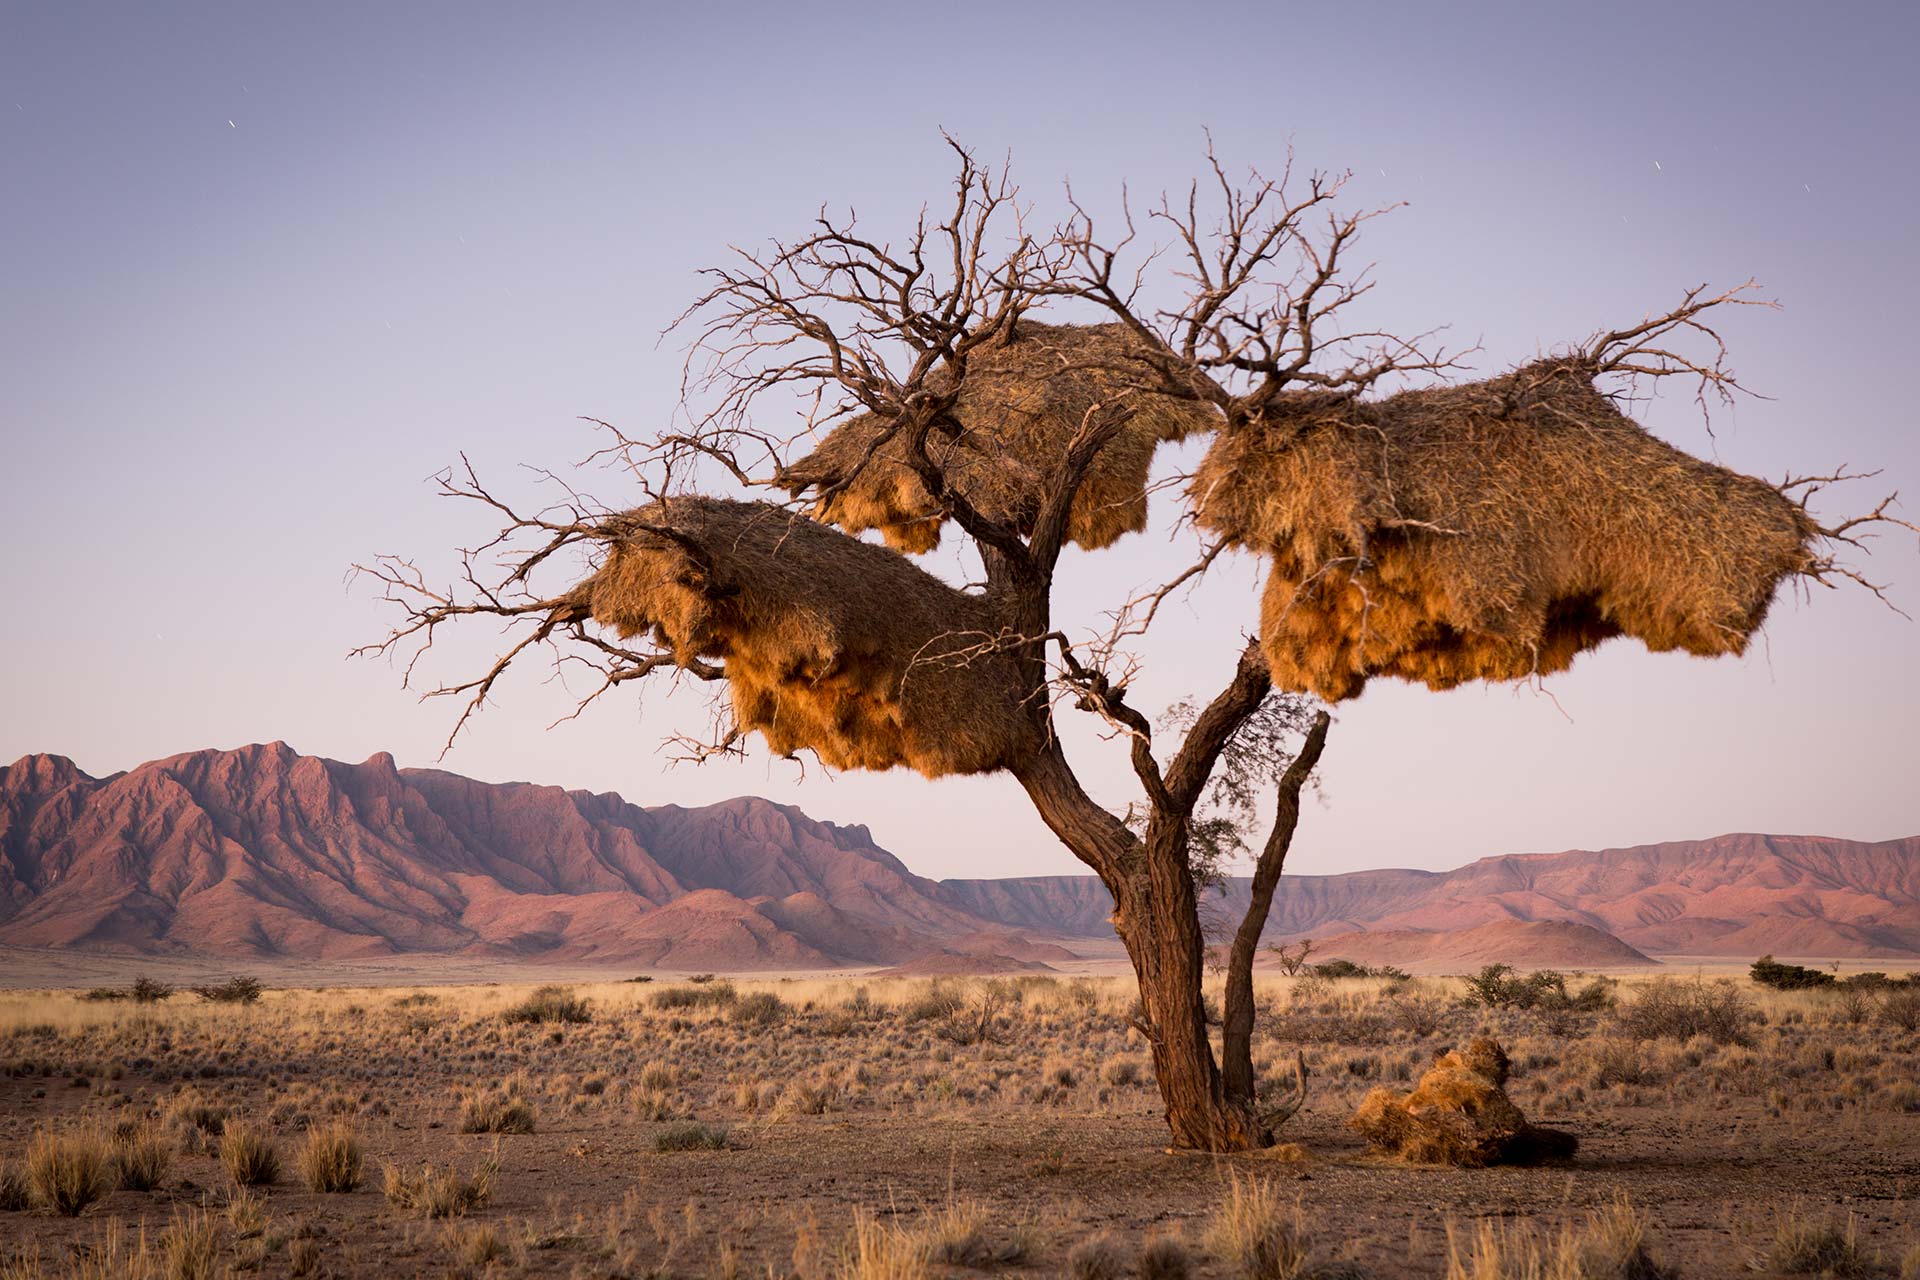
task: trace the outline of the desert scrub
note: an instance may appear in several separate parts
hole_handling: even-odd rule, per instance
[[[718,1008],[733,1004],[739,997],[736,989],[729,983],[708,980],[698,985],[665,988],[652,994],[648,1002],[652,1008],[664,1010],[689,1010],[703,1008]]]
[[[730,1132],[727,1126],[690,1121],[672,1125],[655,1135],[655,1151],[662,1152],[725,1150],[729,1144]]]
[[[542,986],[533,991],[525,1000],[506,1009],[501,1016],[509,1024],[542,1024],[546,1023],[577,1024],[590,1022],[591,1016],[588,1001],[578,996],[569,988],[561,986]]]
[[[173,1151],[172,1143],[164,1134],[145,1125],[124,1134],[116,1135],[112,1145],[112,1156],[116,1182],[121,1189],[143,1192],[152,1191],[160,1186],[168,1169]]]
[[[167,1280],[212,1280],[216,1274],[220,1251],[219,1229],[204,1210],[190,1210],[185,1215],[176,1214],[162,1231],[158,1240],[162,1272]]]
[[[195,986],[190,989],[197,996],[206,1001],[216,1003],[251,1004],[258,1000],[264,989],[259,980],[249,976],[233,976],[223,983]]]
[[[790,1008],[777,996],[769,992],[758,992],[741,997],[734,1002],[729,1012],[734,1021],[749,1026],[768,1026],[777,1024],[787,1017]]]
[[[76,1216],[91,1204],[105,1197],[113,1188],[112,1155],[106,1138],[96,1130],[86,1129],[60,1134],[45,1129],[36,1133],[28,1148],[25,1177],[35,1200],[63,1216]]]
[[[495,1192],[499,1170],[498,1157],[490,1155],[469,1174],[463,1174],[450,1165],[443,1169],[425,1164],[416,1172],[389,1165],[383,1170],[383,1193],[390,1204],[399,1209],[432,1219],[459,1217],[486,1207]]]
[[[239,1187],[269,1186],[277,1182],[280,1172],[280,1157],[271,1137],[263,1128],[248,1122],[230,1122],[225,1125],[220,1144],[220,1160],[232,1181]]]
[[[1315,1261],[1299,1205],[1283,1206],[1279,1192],[1270,1180],[1243,1178],[1236,1172],[1208,1222],[1206,1236],[1209,1249],[1234,1274],[1250,1280],[1299,1280],[1315,1272]]]
[[[1666,1039],[1685,1041],[1701,1035],[1720,1044],[1750,1044],[1749,1028],[1759,1017],[1751,1002],[1729,981],[1681,980],[1657,977],[1644,986],[1636,999],[1619,1013],[1620,1029],[1637,1040]]]
[[[1171,1236],[1158,1236],[1149,1240],[1142,1249],[1138,1262],[1138,1274],[1141,1280],[1188,1280],[1193,1268],[1190,1252],[1179,1239]]]
[[[535,1114],[532,1104],[516,1081],[510,1081],[504,1085],[468,1093],[463,1101],[459,1129],[460,1133],[529,1134],[535,1132]]]
[[[1879,1274],[1878,1259],[1864,1252],[1858,1241],[1855,1221],[1850,1215],[1844,1228],[1824,1219],[1810,1218],[1801,1208],[1793,1207],[1777,1220],[1773,1237],[1761,1261],[1767,1269],[1791,1275],[1817,1275],[1829,1277],[1858,1277]]]
[[[350,1125],[338,1121],[311,1129],[296,1158],[303,1181],[315,1193],[346,1193],[355,1190],[363,1179],[363,1157],[359,1142]]]
[[[1102,1232],[1076,1243],[1066,1256],[1066,1272],[1074,1280],[1121,1280],[1129,1274],[1129,1257],[1126,1249],[1112,1233]]]

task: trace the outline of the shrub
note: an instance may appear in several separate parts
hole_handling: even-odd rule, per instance
[[[81,995],[80,999],[94,1002],[121,1001],[130,998],[127,991],[115,988],[100,987],[88,990]]]
[[[1283,1208],[1279,1192],[1270,1180],[1243,1179],[1235,1172],[1223,1200],[1209,1219],[1207,1238],[1210,1249],[1232,1272],[1249,1280],[1294,1280],[1307,1275],[1312,1267],[1311,1251],[1298,1205]]]
[[[360,1145],[350,1125],[343,1121],[311,1128],[297,1158],[301,1176],[310,1190],[317,1193],[346,1193],[355,1190],[363,1179],[363,1158]]]
[[[730,983],[711,982],[704,986],[672,987],[664,988],[652,994],[648,1003],[656,1009],[679,1010],[728,1006],[738,999],[738,993]]]
[[[1102,1232],[1077,1243],[1069,1252],[1066,1261],[1067,1274],[1075,1280],[1122,1280],[1129,1272],[1127,1251],[1112,1233]]]
[[[501,1017],[510,1024],[528,1023],[533,1024],[555,1023],[576,1024],[590,1022],[589,1002],[575,995],[570,988],[559,986],[542,986],[531,993],[524,1001],[505,1010]]]
[[[1910,1032],[1920,1029],[1920,989],[1906,988],[1890,991],[1883,997],[1880,1009],[1882,1017],[1888,1022],[1899,1029]]]
[[[1750,977],[1757,984],[1777,989],[1800,989],[1831,986],[1837,981],[1832,973],[1801,966],[1776,962],[1770,954],[1756,960],[1750,968]]]
[[[655,1149],[659,1152],[673,1152],[707,1150],[723,1150],[728,1146],[730,1133],[726,1126],[689,1121],[672,1125],[658,1133],[655,1138]]]
[[[749,1026],[769,1026],[781,1022],[789,1012],[788,1006],[774,993],[762,992],[741,997],[731,1007],[730,1014],[735,1021]]]
[[[258,1000],[263,990],[262,984],[255,978],[248,976],[233,976],[223,983],[191,987],[194,994],[207,1001],[221,1003],[251,1004]]]
[[[1187,1280],[1192,1271],[1192,1261],[1188,1250],[1176,1237],[1160,1236],[1148,1241],[1141,1251],[1137,1267],[1140,1280]]]
[[[1875,1260],[1861,1249],[1851,1216],[1843,1229],[1825,1221],[1811,1220],[1797,1209],[1789,1211],[1777,1219],[1774,1235],[1766,1254],[1765,1263],[1772,1270],[1792,1275],[1811,1274],[1834,1277],[1857,1277],[1875,1274],[1878,1270]]]
[[[24,1210],[29,1206],[31,1198],[27,1179],[10,1164],[0,1164],[0,1211],[10,1212]]]
[[[114,1140],[112,1157],[117,1185],[122,1189],[145,1192],[155,1190],[164,1179],[172,1154],[172,1145],[162,1134],[144,1126]]]
[[[490,1156],[478,1165],[472,1174],[464,1175],[452,1166],[440,1170],[425,1164],[418,1173],[407,1172],[389,1164],[383,1170],[383,1192],[388,1202],[398,1208],[432,1219],[459,1217],[485,1207],[490,1201],[496,1187],[499,1168],[497,1157]]]
[[[76,1216],[91,1204],[105,1197],[113,1188],[111,1153],[106,1139],[96,1131],[88,1130],[58,1135],[43,1129],[33,1137],[27,1153],[26,1178],[36,1200],[63,1216]]]
[[[535,1114],[530,1101],[513,1085],[468,1093],[464,1099],[459,1129],[460,1133],[529,1134],[535,1132]]]
[[[205,1211],[189,1211],[185,1216],[175,1215],[161,1233],[159,1239],[163,1274],[170,1280],[211,1280],[216,1274],[220,1251],[219,1231]]]
[[[1647,984],[1633,1003],[1622,1010],[1619,1021],[1624,1032],[1639,1040],[1663,1038],[1685,1041],[1702,1035],[1722,1044],[1747,1044],[1747,1029],[1756,1015],[1751,1003],[1729,982],[1683,981],[1658,977]]]
[[[175,991],[170,985],[154,980],[143,975],[136,978],[128,992],[128,997],[137,1003],[147,1004],[160,1002],[170,998]]]
[[[269,1134],[259,1126],[246,1122],[229,1122],[225,1126],[220,1145],[220,1159],[230,1178],[239,1187],[270,1186],[278,1180],[280,1172],[279,1156]]]

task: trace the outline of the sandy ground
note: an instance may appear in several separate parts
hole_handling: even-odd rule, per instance
[[[1249,1274],[1208,1242],[1235,1183],[1263,1185],[1325,1263],[1350,1263],[1345,1275],[1446,1276],[1450,1251],[1464,1261],[1479,1226],[1549,1239],[1625,1198],[1643,1221],[1652,1255],[1682,1275],[1775,1274],[1786,1222],[1854,1232],[1857,1253],[1891,1277],[1920,1241],[1920,1037],[1868,1014],[1857,1024],[1818,997],[1749,992],[1749,1045],[1623,1039],[1611,1013],[1550,1033],[1526,1015],[1464,1007],[1455,984],[1268,984],[1264,1070],[1278,1079],[1295,1044],[1307,1052],[1314,1084],[1309,1107],[1280,1134],[1297,1149],[1231,1158],[1171,1153],[1122,982],[1006,982],[1002,1030],[987,1044],[957,1045],[921,1010],[930,983],[834,979],[739,984],[730,1002],[661,1008],[664,983],[581,986],[588,1023],[520,1025],[502,1017],[528,990],[512,986],[274,991],[254,1006],[209,1006],[181,996],[147,1007],[22,991],[0,999],[0,1166],[19,1169],[35,1132],[141,1131],[164,1135],[174,1156],[157,1191],[117,1190],[73,1219],[39,1208],[0,1213],[0,1256],[32,1256],[49,1276],[100,1256],[114,1223],[158,1252],[170,1224],[203,1219],[217,1240],[218,1266],[243,1275],[1068,1275],[1103,1234],[1128,1261],[1156,1237],[1181,1241],[1195,1275]],[[1402,1166],[1371,1153],[1344,1122],[1367,1088],[1413,1077],[1438,1048],[1490,1030],[1515,1054],[1514,1096],[1534,1119],[1575,1131],[1583,1146],[1573,1162],[1551,1168],[1467,1170]],[[492,1155],[500,1168],[491,1202],[464,1217],[435,1221],[388,1203],[381,1167],[472,1169]],[[366,1179],[350,1194],[318,1194],[302,1186],[297,1154],[313,1128],[346,1120],[364,1149]],[[263,1128],[283,1159],[275,1185],[240,1194],[216,1154],[223,1136],[192,1117],[196,1105]],[[860,1222],[901,1242],[950,1240],[965,1219],[975,1266],[920,1258],[917,1270],[865,1270],[852,1233]],[[532,1133],[460,1133],[473,1099],[522,1097],[535,1120]],[[660,1151],[661,1136],[691,1122],[725,1137],[720,1150]],[[1407,1003],[1442,1012],[1426,1033],[1392,1022]],[[756,992],[780,1003],[766,1022],[744,1013]],[[940,990],[977,1000],[985,985],[947,983]]]

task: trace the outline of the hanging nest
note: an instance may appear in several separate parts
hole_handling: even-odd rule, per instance
[[[1578,1139],[1563,1131],[1531,1125],[1503,1089],[1509,1074],[1509,1057],[1494,1040],[1479,1037],[1465,1049],[1443,1053],[1408,1094],[1377,1086],[1363,1099],[1349,1123],[1378,1151],[1409,1162],[1474,1167],[1501,1164],[1528,1164],[1573,1156]]]
[[[930,777],[996,771],[1026,758],[1038,732],[1020,704],[1018,672],[987,600],[952,588],[898,556],[771,504],[682,496],[630,512],[618,520],[603,566],[568,597],[573,604],[626,637],[648,634],[683,667],[709,659],[723,664],[738,729],[760,731],[773,751],[787,756],[809,748],[832,768],[881,770],[904,764]]]
[[[1023,319],[1012,328],[1010,339],[974,350],[949,418],[928,431],[926,451],[948,485],[984,514],[1030,534],[1044,490],[1093,405],[1119,405],[1132,415],[1093,460],[1071,506],[1068,537],[1091,550],[1146,527],[1148,474],[1157,445],[1217,428],[1222,420],[1212,406],[1140,389],[1152,376],[1140,340],[1121,324],[1055,326]],[[813,452],[778,471],[776,482],[795,495],[845,485],[816,503],[814,516],[856,534],[877,528],[891,547],[906,553],[935,549],[945,516],[896,439],[883,439],[892,423],[879,415],[863,414],[833,429]]]
[[[1196,473],[1190,492],[1201,524],[1272,559],[1262,607],[1261,638],[1276,684],[1336,701],[1357,696],[1372,675],[1396,676],[1443,690],[1473,679],[1514,680],[1565,670],[1577,654],[1617,635],[1632,635],[1654,650],[1739,655],[1764,619],[1780,580],[1818,566],[1810,545],[1822,532],[1800,504],[1773,485],[1689,456],[1648,434],[1594,387],[1590,365],[1562,360],[1539,362],[1490,380],[1366,401],[1319,393],[1288,397],[1248,429],[1221,434]]]

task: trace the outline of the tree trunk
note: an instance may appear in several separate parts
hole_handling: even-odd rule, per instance
[[[1255,866],[1249,905],[1230,948],[1223,1005],[1222,1067],[1226,1094],[1252,1105],[1255,1089],[1251,1044],[1255,1012],[1251,970],[1298,820],[1301,789],[1318,763],[1331,719],[1325,711],[1318,712],[1302,747],[1279,781],[1274,824]]]
[[[1153,824],[1145,845],[1115,817],[1087,797],[1056,747],[1020,771],[1019,778],[1043,819],[1068,848],[1097,872],[1115,900],[1113,923],[1135,969],[1141,998],[1143,1031],[1149,1036],[1156,1074],[1174,1146],[1209,1151],[1240,1151],[1271,1145],[1272,1135],[1260,1121],[1250,1094],[1238,1098],[1228,1093],[1212,1052],[1203,1003],[1204,944],[1187,854],[1185,821]]]

